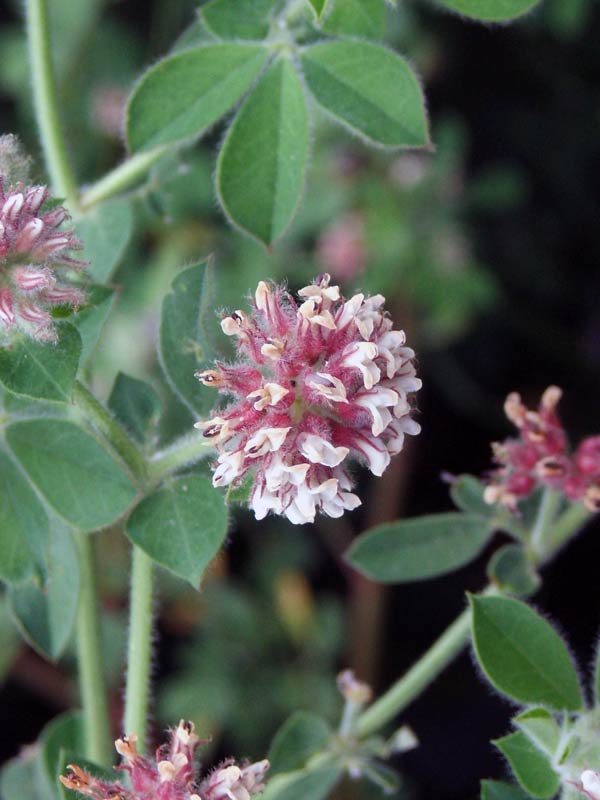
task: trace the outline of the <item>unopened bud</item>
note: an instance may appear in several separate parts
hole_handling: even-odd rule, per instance
[[[224,379],[222,373],[216,370],[205,370],[203,371],[197,371],[194,373],[195,377],[203,383],[203,385],[218,388],[224,385]]]
[[[372,698],[372,690],[369,685],[356,679],[353,670],[345,670],[337,676],[338,688],[346,700],[361,706],[367,704]]]

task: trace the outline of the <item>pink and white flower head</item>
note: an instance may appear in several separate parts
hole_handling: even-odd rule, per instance
[[[193,724],[182,720],[171,734],[169,743],[157,749],[154,759],[148,759],[139,754],[136,746],[137,738],[134,734],[116,741],[115,745],[124,762],[119,768],[129,774],[129,788],[116,781],[110,782],[98,779],[76,765],[70,765],[68,775],[59,777],[64,786],[94,800],[249,800],[251,796],[259,794],[264,788],[264,779],[269,766],[268,760],[238,765],[232,760],[227,761],[206,776],[199,776],[199,765],[196,760],[196,751],[201,742],[195,733]]]
[[[54,341],[56,337],[50,309],[58,305],[80,306],[85,300],[85,292],[68,284],[66,277],[70,271],[84,269],[86,264],[69,256],[69,252],[81,247],[72,230],[62,230],[62,225],[70,217],[64,207],[56,206],[44,212],[41,207],[50,198],[45,186],[7,185],[4,177],[0,173],[0,343],[7,343],[19,331],[40,341]]]
[[[384,297],[358,294],[345,301],[338,286],[332,286],[327,273],[299,291],[298,303],[281,287],[260,282],[256,290],[251,315],[239,310],[221,320],[223,332],[236,339],[239,361],[230,365],[217,363],[214,369],[195,373],[202,382],[235,399],[232,404],[195,426],[214,441],[219,454],[213,477],[214,486],[237,485],[251,472],[254,480],[249,504],[259,520],[270,512],[283,515],[296,525],[313,521],[317,511],[336,518],[361,504],[346,467],[351,458],[365,464],[374,475],[381,476],[394,455],[402,450],[405,434],[416,435],[421,429],[412,417],[412,399],[422,382],[415,376],[414,351],[405,346],[405,332],[393,329],[393,323],[383,309]]]
[[[514,511],[519,500],[528,496],[540,485],[562,492],[569,500],[581,502],[591,511],[600,511],[600,436],[589,437],[582,441],[575,452],[571,453],[568,439],[556,411],[562,392],[557,386],[550,386],[545,390],[537,411],[528,410],[517,393],[508,394],[505,404],[505,412],[508,418],[519,430],[519,437],[493,444],[494,460],[499,466],[491,475],[484,496],[488,503],[499,502]]]

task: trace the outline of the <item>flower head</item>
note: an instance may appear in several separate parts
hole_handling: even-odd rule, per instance
[[[354,485],[346,466],[351,457],[363,463],[379,477],[390,463],[390,457],[402,450],[405,434],[417,434],[420,429],[412,417],[412,395],[422,387],[413,365],[414,351],[405,346],[404,332],[395,329],[383,309],[384,297],[358,294],[345,301],[327,273],[299,291],[298,303],[281,287],[260,282],[255,293],[251,315],[239,310],[221,320],[223,332],[236,340],[239,361],[231,365],[216,363],[215,368],[196,373],[201,382],[233,398],[233,403],[195,426],[214,441],[218,456],[213,478],[214,486],[238,485],[251,470],[254,476],[250,504],[258,520],[271,512],[284,515],[295,524],[314,521],[317,510],[336,518],[361,504],[359,498],[350,491]]]
[[[56,339],[51,312],[52,307],[59,305],[80,306],[85,300],[85,292],[67,284],[66,279],[68,271],[85,269],[86,264],[69,256],[68,252],[82,247],[72,230],[63,230],[62,225],[70,216],[61,205],[42,212],[43,205],[50,198],[45,186],[27,186],[22,183],[8,185],[4,176],[0,173],[0,341],[8,341],[17,330],[41,341],[52,341]]]
[[[124,762],[119,768],[129,774],[130,789],[117,781],[109,782],[98,779],[76,765],[70,765],[68,775],[59,777],[64,786],[94,800],[246,800],[264,790],[264,778],[269,766],[268,761],[238,765],[231,759],[204,777],[198,774],[198,765],[195,761],[195,753],[201,742],[195,733],[193,724],[182,720],[171,734],[169,743],[157,749],[154,759],[147,759],[139,754],[136,747],[137,737],[132,735],[116,741],[115,745]]]
[[[503,442],[493,444],[494,459],[499,467],[491,474],[484,498],[490,503],[500,502],[514,511],[518,501],[528,496],[539,486],[544,486],[563,492],[570,500],[579,501],[592,511],[600,511],[600,436],[589,437],[582,441],[575,452],[571,452],[568,439],[556,411],[562,392],[557,386],[550,386],[545,390],[537,411],[528,410],[517,393],[508,394],[505,404],[506,417],[519,429],[519,438],[510,438]]]

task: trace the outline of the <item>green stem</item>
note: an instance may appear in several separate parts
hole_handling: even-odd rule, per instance
[[[461,651],[468,640],[470,631],[471,610],[467,607],[407,673],[359,717],[355,730],[361,738],[373,733],[392,719],[412,702],[442,671]]]
[[[66,143],[62,133],[58,110],[58,97],[50,44],[48,9],[48,0],[25,0],[27,32],[35,114],[46,164],[54,194],[58,197],[64,197],[71,209],[76,211],[78,207],[78,199],[77,184],[68,159]]]
[[[546,551],[548,554],[544,560],[549,561],[573,535],[584,526],[587,521],[594,515],[580,503],[572,503],[560,516],[547,534],[546,541]]]
[[[198,433],[194,432],[184,435],[163,451],[157,452],[153,457],[148,466],[149,477],[153,481],[157,481],[180,468],[196,462],[209,456],[213,451],[212,444]]]
[[[112,747],[106,687],[104,678],[99,613],[95,572],[94,544],[92,535],[76,532],[75,537],[79,553],[81,587],[80,592],[77,622],[77,642],[81,698],[83,710],[86,756],[90,760],[103,766],[109,766],[112,762]]]
[[[411,703],[442,671],[461,651],[469,639],[471,613],[468,607],[413,666],[383,695],[359,717],[356,728],[358,735],[362,737],[369,735],[387,723]],[[555,514],[560,497],[552,497],[557,494],[551,491],[552,498],[544,497],[534,524],[534,532],[539,524],[544,534],[545,544],[544,551],[540,558],[540,566],[549,561],[556,554],[557,550],[577,532],[591,515],[581,504],[572,504],[564,511],[551,528],[548,527]],[[498,590],[488,585],[483,594],[493,594]]]
[[[151,661],[152,657],[153,601],[153,562],[141,549],[134,545],[132,551],[132,564],[130,602],[130,624],[127,659],[127,677],[125,703],[124,734],[138,734],[138,746],[141,752],[145,752],[145,739],[147,731],[147,722]]]
[[[129,158],[94,184],[82,192],[81,201],[82,210],[88,210],[94,206],[126,190],[143,177],[152,166],[167,152],[168,148],[163,146],[150,151],[137,154]]]
[[[555,518],[563,496],[558,492],[547,488],[544,491],[540,505],[531,533],[529,544],[531,555],[534,561],[539,562],[543,555],[545,550],[545,538],[550,526]]]
[[[84,415],[92,424],[108,441],[114,450],[118,454],[129,469],[135,479],[143,483],[146,477],[147,467],[145,459],[129,436],[111,414],[81,382],[77,380],[74,385],[73,394],[73,400]]]

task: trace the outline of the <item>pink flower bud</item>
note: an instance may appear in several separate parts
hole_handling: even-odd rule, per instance
[[[21,230],[15,240],[14,247],[17,253],[25,253],[29,252],[40,238],[44,230],[44,224],[42,220],[36,217],[29,221]]]

